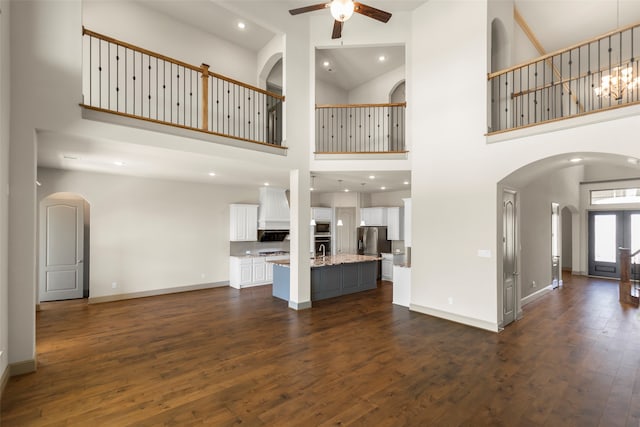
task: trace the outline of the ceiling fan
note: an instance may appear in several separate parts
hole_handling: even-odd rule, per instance
[[[332,1],[289,10],[290,15],[295,15],[308,12],[329,8],[335,20],[332,35],[332,39],[336,39],[341,38],[343,23],[351,17],[354,12],[361,14],[385,23],[388,22],[392,15],[391,13],[365,5],[359,2],[355,2],[352,0],[332,0]]]

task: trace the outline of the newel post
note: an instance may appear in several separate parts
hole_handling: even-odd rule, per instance
[[[620,282],[629,282],[631,250],[628,248],[618,248],[620,257]]]
[[[203,63],[201,66],[202,90],[202,130],[208,130],[208,99],[209,77],[209,65]]]

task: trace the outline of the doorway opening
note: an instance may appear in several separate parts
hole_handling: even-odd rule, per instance
[[[631,253],[635,253],[640,247],[640,211],[635,210],[631,211],[589,211],[589,275],[594,276],[620,279],[620,260],[618,254],[618,248],[631,248]]]
[[[85,298],[89,298],[90,230],[90,204],[82,196],[72,193],[61,192],[47,196],[39,203],[38,242],[38,290],[39,302]]]

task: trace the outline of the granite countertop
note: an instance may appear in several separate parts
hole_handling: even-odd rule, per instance
[[[381,257],[373,256],[349,254],[340,254],[342,255],[326,256],[323,261],[322,256],[319,256],[315,259],[311,259],[311,268],[320,267],[336,265],[342,264],[374,261],[381,260]],[[274,264],[286,266],[290,264],[290,260],[284,260],[280,261],[270,261]]]

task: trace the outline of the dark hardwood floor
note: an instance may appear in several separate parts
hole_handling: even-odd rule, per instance
[[[207,425],[298,426],[346,424],[372,426],[538,425],[561,426],[640,426],[640,310],[619,304],[616,282],[565,276],[565,286],[525,307],[525,317],[497,334],[414,313],[391,304],[391,284],[384,282],[377,290],[315,303],[313,309],[299,312],[286,309],[286,303],[271,297],[269,286],[239,290],[224,288],[95,305],[81,300],[43,304],[37,316],[38,372],[10,379],[2,400],[2,427],[60,425],[103,426]]]

